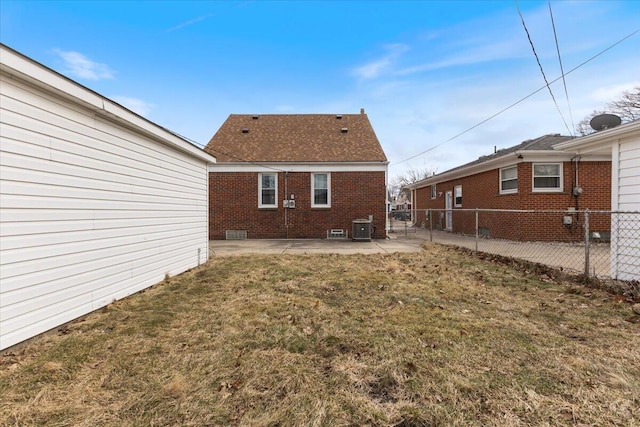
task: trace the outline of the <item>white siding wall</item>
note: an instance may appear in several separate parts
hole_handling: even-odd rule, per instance
[[[206,261],[208,256],[207,208],[207,167],[206,162],[118,124],[102,115],[2,74],[0,99],[0,349],[8,347],[161,281],[166,274],[175,275]]]
[[[617,168],[617,182],[612,183],[618,187],[613,189],[617,193],[613,200],[618,202],[614,209],[620,211],[640,211],[640,139],[637,137],[621,141],[613,146],[614,154],[612,167]],[[640,280],[640,215],[620,214],[616,226],[612,227],[612,269],[614,276],[621,280]]]

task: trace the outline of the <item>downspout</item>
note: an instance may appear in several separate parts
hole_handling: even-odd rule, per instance
[[[579,163],[581,156],[577,155],[572,158],[572,165],[574,166],[574,170],[573,183],[571,191],[575,201],[574,203],[576,212],[576,222],[575,226],[578,227],[580,218],[579,207],[579,197],[582,191],[578,191],[579,187]]]

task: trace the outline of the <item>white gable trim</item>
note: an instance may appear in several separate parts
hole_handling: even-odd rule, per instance
[[[585,154],[604,150],[606,152],[610,148],[612,140],[620,140],[631,137],[640,133],[640,119],[632,122],[624,124],[614,128],[598,132],[566,142],[555,145],[553,149],[574,152],[580,154]]]

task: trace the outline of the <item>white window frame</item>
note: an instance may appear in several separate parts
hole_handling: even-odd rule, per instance
[[[437,191],[436,184],[432,184],[430,187],[430,199],[436,199],[437,195]]]
[[[518,166],[516,165],[505,167],[500,169],[499,174],[499,194],[513,194],[518,192],[518,185],[517,187],[518,179]],[[510,170],[515,168],[516,174],[515,178],[503,179],[503,171]],[[512,189],[503,189],[503,182],[507,181],[511,181],[515,180],[516,184],[516,188]]]
[[[532,192],[563,192],[563,164],[558,162],[550,162],[548,163],[532,163],[531,173],[532,177]],[[555,188],[548,187],[540,188],[536,188],[535,183],[535,177],[536,179],[535,171],[535,167],[538,165],[543,165],[548,166],[550,165],[557,166],[559,171],[559,175],[557,176],[559,179],[559,186]]]
[[[454,198],[453,196],[454,202],[454,207],[462,207],[462,185],[456,185],[454,188]],[[460,199],[460,203],[458,203],[458,196]]]
[[[258,173],[258,208],[278,208],[278,173]],[[275,204],[263,204],[262,201],[263,201],[262,194],[263,189],[262,184],[262,179],[264,175],[269,175],[275,177]]]
[[[331,174],[327,172],[328,173],[311,173],[311,208],[327,208],[331,207]],[[327,175],[327,204],[315,204],[315,175]]]

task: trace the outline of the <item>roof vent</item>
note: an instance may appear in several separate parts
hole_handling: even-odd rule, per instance
[[[252,119],[255,120],[259,119],[259,116],[258,115],[254,115],[253,114]]]
[[[242,128],[242,133],[249,133],[249,128]]]
[[[336,119],[342,119],[343,116],[341,114],[337,114],[336,117]]]
[[[345,127],[341,129],[342,134],[343,133],[347,133],[348,132],[348,128]]]

